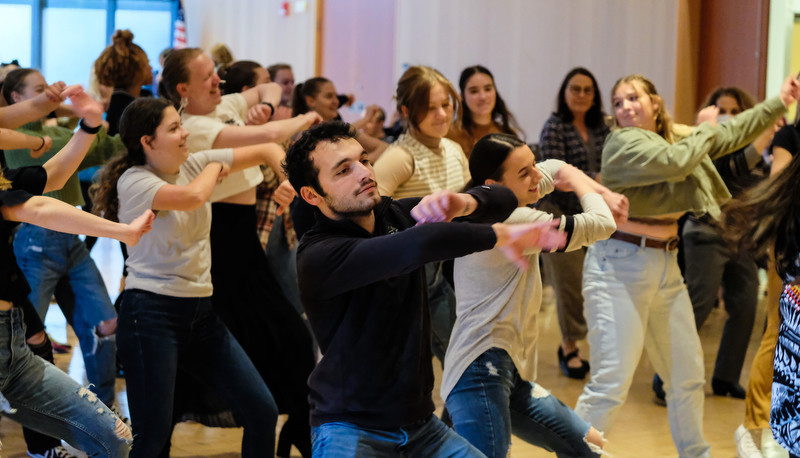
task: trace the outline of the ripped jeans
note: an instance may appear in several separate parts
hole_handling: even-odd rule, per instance
[[[453,429],[489,457],[506,457],[509,450],[511,432],[529,443],[555,453],[560,457],[595,457],[600,455],[591,449],[585,438],[591,427],[568,407],[539,385],[521,379],[512,360],[506,351],[493,347],[479,356],[466,370],[448,396],[445,404],[453,420]]]
[[[0,391],[10,407],[1,414],[23,425],[45,434],[56,437],[85,452],[90,456],[127,457],[131,447],[132,437],[129,428],[91,392],[74,381],[67,374],[51,364],[32,354],[26,343],[22,311],[18,306],[9,311],[0,311]]]
[[[58,232],[27,224],[21,224],[13,242],[17,261],[32,289],[29,297],[43,323],[54,294],[59,305],[78,338],[84,361],[88,380],[92,385],[91,389],[109,406],[113,405],[115,397],[116,359],[116,343],[113,335],[102,338],[98,337],[96,329],[99,324],[117,316],[101,275],[85,244],[75,235]]]

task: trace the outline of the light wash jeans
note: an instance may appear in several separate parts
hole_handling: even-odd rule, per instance
[[[492,348],[481,355],[468,367],[448,396],[446,405],[453,421],[455,431],[489,457],[505,458],[508,454],[512,433],[529,443],[555,453],[560,457],[595,457],[600,455],[592,450],[584,439],[591,426],[545,389],[533,383],[521,379],[512,360],[506,351],[498,348]]]
[[[17,261],[32,289],[29,298],[39,314],[40,319],[44,321],[52,296],[56,293],[56,298],[79,340],[87,374],[92,389],[103,402],[111,407],[115,398],[116,356],[116,345],[113,335],[101,339],[96,333],[96,328],[99,323],[116,317],[116,312],[111,302],[101,275],[84,243],[75,235],[58,232],[23,223],[15,236],[14,249]],[[60,281],[67,279],[73,294],[64,294],[56,288]]]
[[[90,456],[127,457],[131,447],[131,441],[122,437],[130,434],[126,425],[119,423],[121,438],[115,431],[118,425],[118,417],[112,412],[92,393],[71,379],[67,374],[51,364],[32,354],[26,343],[22,309],[15,307],[9,311],[0,311],[0,391],[10,405],[10,411],[1,413],[9,418],[37,431],[63,440],[85,452]]]
[[[681,457],[710,457],[710,447],[703,434],[704,378],[703,353],[695,325],[692,306],[677,263],[677,251],[641,247],[627,242],[610,239],[597,242],[589,247],[584,266],[583,289],[585,311],[589,332],[591,378],[577,402],[576,413],[599,430],[608,432],[626,398],[643,349],[647,352],[654,368],[664,381],[670,427],[674,442]]]
[[[431,415],[427,419],[412,425],[389,431],[363,428],[351,423],[341,422],[331,422],[312,428],[313,457],[318,458],[405,457],[433,458],[438,457],[484,457],[484,455],[435,416]]]

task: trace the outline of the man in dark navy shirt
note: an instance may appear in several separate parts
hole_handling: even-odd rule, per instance
[[[430,326],[423,264],[502,246],[513,259],[519,259],[524,247],[553,243],[552,226],[461,223],[448,223],[452,218],[469,216],[471,221],[491,222],[502,221],[517,207],[516,199],[510,190],[497,186],[479,186],[459,195],[445,190],[421,199],[394,200],[379,196],[373,170],[350,125],[333,121],[310,129],[289,149],[285,166],[291,184],[306,203],[315,208],[316,223],[302,236],[297,255],[300,295],[323,356],[309,379],[314,456],[484,456],[433,415],[433,381]]]

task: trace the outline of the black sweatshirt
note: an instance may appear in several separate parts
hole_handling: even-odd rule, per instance
[[[317,224],[302,237],[297,253],[298,277],[302,301],[324,357],[309,377],[311,425],[342,421],[369,428],[390,430],[427,418],[435,410],[432,398],[433,380],[430,325],[424,263],[449,259],[492,248],[497,240],[490,225],[469,223],[436,223],[416,226],[409,212],[421,199],[393,200],[385,196],[375,208],[375,232],[371,234],[350,220],[334,221],[317,212]],[[516,207],[517,202],[512,192],[500,186],[479,186],[468,191],[480,202],[470,221],[496,222],[505,220]]]

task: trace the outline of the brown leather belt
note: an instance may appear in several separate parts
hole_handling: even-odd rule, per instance
[[[610,238],[634,244],[643,247],[662,249],[666,251],[671,251],[677,249],[679,240],[679,236],[675,236],[665,240],[661,239],[650,238],[645,236],[636,235],[619,231],[615,231],[610,237]]]

